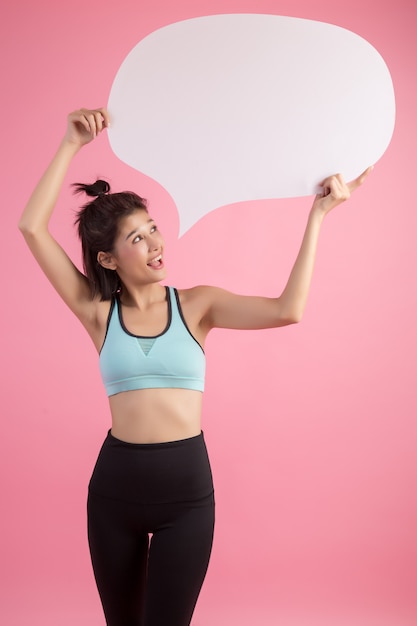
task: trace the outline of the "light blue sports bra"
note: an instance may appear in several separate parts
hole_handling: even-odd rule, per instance
[[[205,365],[205,355],[203,349],[188,329],[183,316],[177,290],[171,287],[166,287],[168,310],[168,319],[167,326],[161,334],[151,337],[136,336],[128,331],[124,325],[120,303],[118,295],[113,299],[109,314],[106,334],[100,354],[100,369],[104,385],[108,396],[127,391],[151,388],[180,388],[200,391],[204,391]]]

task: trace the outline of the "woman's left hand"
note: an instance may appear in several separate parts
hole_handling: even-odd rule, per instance
[[[355,179],[348,183],[345,182],[341,174],[336,174],[325,179],[321,184],[322,188],[323,188],[321,193],[317,194],[313,204],[312,210],[319,211],[324,215],[325,215],[338,205],[347,200],[350,196],[358,187],[362,185],[374,167],[369,167]]]

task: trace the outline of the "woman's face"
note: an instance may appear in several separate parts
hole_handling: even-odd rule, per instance
[[[113,260],[120,278],[125,283],[146,284],[160,281],[165,277],[166,273],[163,260],[164,241],[154,221],[145,210],[139,209],[121,220],[119,230],[112,253]]]

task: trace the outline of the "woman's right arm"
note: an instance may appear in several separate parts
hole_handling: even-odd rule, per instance
[[[75,266],[61,247],[49,233],[48,224],[62,187],[63,181],[72,160],[79,150],[86,144],[90,142],[105,128],[109,126],[109,119],[106,109],[87,110],[81,109],[68,115],[67,131],[54,157],[33,192],[24,210],[19,223],[19,227],[31,251],[44,273],[62,298],[79,319],[88,327],[92,322],[93,309],[91,295],[87,279]]]

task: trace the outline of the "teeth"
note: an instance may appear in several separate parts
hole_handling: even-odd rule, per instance
[[[158,255],[160,256],[156,257],[149,262],[149,264],[152,264],[158,262],[162,260],[162,255]]]

